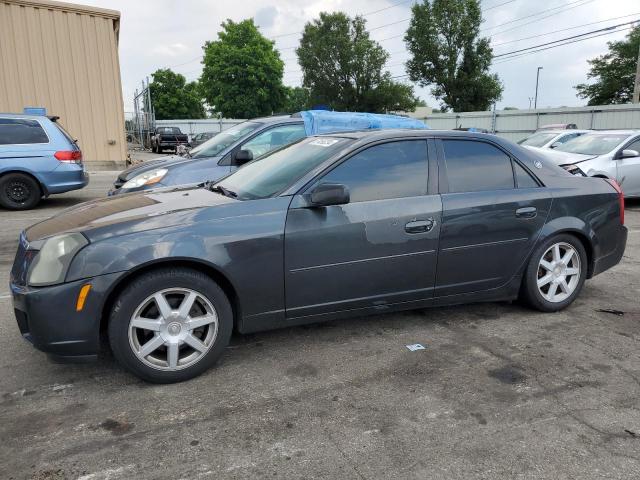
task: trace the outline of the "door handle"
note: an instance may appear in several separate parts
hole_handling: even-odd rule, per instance
[[[431,231],[435,224],[435,220],[432,218],[425,220],[417,220],[409,222],[405,226],[405,231],[410,234],[425,233]]]
[[[535,218],[537,215],[537,211],[536,207],[524,207],[522,208],[518,208],[515,212],[516,217],[519,218]]]

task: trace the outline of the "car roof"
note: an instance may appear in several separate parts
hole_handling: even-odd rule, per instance
[[[369,130],[365,130],[330,133],[313,136],[320,137],[336,137],[353,139],[382,140],[389,138],[407,137],[408,138],[420,137],[424,138],[439,137],[470,138],[485,139],[490,138],[494,139],[501,138],[490,134],[465,131],[443,130],[421,129],[373,129]]]
[[[0,112],[0,117],[5,118],[19,119],[38,120],[50,120],[49,117],[41,115],[23,114],[10,113],[6,113]]]
[[[559,135],[560,134],[582,133],[586,133],[593,132],[593,130],[585,129],[540,129],[531,134],[531,135],[541,133],[546,133]]]
[[[293,117],[290,115],[275,115],[267,117],[262,117],[254,118],[247,121],[258,122],[267,124],[276,123],[302,123],[304,120],[300,117]]]
[[[640,130],[638,129],[626,129],[624,130],[594,130],[589,132],[589,133],[598,134],[603,134],[607,135],[608,134],[627,135],[631,135],[640,134]]]

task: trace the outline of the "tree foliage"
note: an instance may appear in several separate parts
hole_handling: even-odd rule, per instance
[[[306,24],[299,47],[296,51],[303,74],[303,86],[309,89],[311,103],[327,105],[336,110],[379,112],[391,110],[413,110],[416,100],[411,86],[395,82],[389,72],[382,72],[389,55],[377,42],[371,40],[365,26],[366,21],[360,15],[352,19],[341,11],[334,13],[321,13],[318,19]]]
[[[576,86],[577,96],[588,100],[588,105],[622,104],[631,103],[633,92],[638,54],[640,46],[640,26],[633,29],[627,36],[625,40],[608,43],[608,53],[588,61],[591,69],[587,75],[588,79],[595,79],[595,83],[587,84],[583,83]]]
[[[223,30],[218,33],[218,40],[204,43],[203,71],[200,81],[201,89],[207,102],[214,110],[229,118],[250,118],[267,115],[282,109],[285,101],[285,88],[282,82],[284,64],[274,47],[274,43],[263,36],[255,25],[251,18],[237,23],[230,20],[222,23]]]
[[[310,92],[307,88],[301,87],[286,87],[286,99],[282,112],[293,113],[309,109],[311,108]]]
[[[199,119],[205,117],[205,111],[198,87],[196,82],[187,83],[184,76],[176,73],[169,69],[160,69],[152,74],[152,81],[149,86],[151,93],[152,104],[155,111],[156,119],[162,120],[167,119]]]
[[[501,98],[503,87],[497,75],[488,73],[494,55],[488,38],[480,38],[480,26],[482,22],[482,15],[478,0],[425,0],[412,6],[412,17],[405,38],[405,42],[412,57],[407,63],[407,72],[410,79],[425,87],[432,86],[431,94],[441,102],[441,110],[446,111],[452,109],[457,112],[465,111],[486,110],[496,101]]]

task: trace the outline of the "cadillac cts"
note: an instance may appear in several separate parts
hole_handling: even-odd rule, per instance
[[[461,132],[384,130],[305,138],[239,170],[216,183],[123,195],[80,205],[23,231],[10,280],[16,317],[22,335],[40,349],[59,358],[82,360],[97,357],[100,333],[106,334],[116,359],[130,371],[149,382],[175,382],[194,377],[213,365],[223,352],[234,329],[242,333],[350,316],[442,305],[521,298],[527,305],[547,313],[565,308],[575,300],[585,280],[619,263],[626,245],[623,196],[615,181],[573,176],[534,153],[495,136]]]

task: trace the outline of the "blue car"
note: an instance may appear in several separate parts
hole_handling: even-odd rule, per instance
[[[282,115],[253,119],[236,125],[220,133],[192,150],[185,156],[170,156],[146,162],[132,167],[120,173],[109,193],[110,196],[170,186],[193,184],[217,180],[232,173],[248,162],[311,135],[348,131],[391,128],[420,129],[428,128],[422,121],[395,115],[310,110],[288,115]]]
[[[39,115],[7,114],[0,113],[0,207],[12,210],[24,210],[34,208],[42,199],[50,195],[83,188],[88,184],[88,175],[85,171],[82,161],[82,153],[75,141],[56,121],[58,117],[48,117]]]

